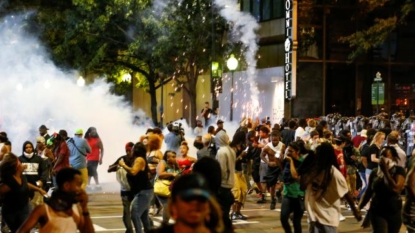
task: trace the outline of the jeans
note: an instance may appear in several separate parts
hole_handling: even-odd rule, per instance
[[[24,222],[30,214],[31,210],[31,208],[29,200],[27,200],[27,202],[24,207],[18,210],[15,210],[11,213],[2,209],[2,216],[10,231],[12,233],[16,232],[18,229]]]
[[[225,188],[221,187],[218,192],[217,199],[221,207],[223,216],[223,221],[225,229],[224,232],[227,233],[233,232],[232,225],[229,214],[231,207],[234,202],[235,201],[232,193],[230,188]]]
[[[148,232],[150,230],[151,222],[150,218],[149,217],[149,211],[151,198],[154,196],[154,191],[153,189],[150,189],[146,190],[142,190],[134,196],[134,199],[132,200],[131,207],[131,217],[135,230],[136,233],[140,233],[142,232],[142,228],[144,228],[144,232]]]
[[[126,228],[126,232],[124,233],[133,233],[133,229],[131,219],[131,211],[130,209],[131,205],[131,201],[129,196],[127,195],[123,195],[125,196],[121,196],[123,208],[123,222]]]
[[[367,188],[367,185],[366,172],[359,172],[360,177],[362,181],[362,189],[361,189],[357,198],[360,199],[363,195]]]
[[[169,218],[167,214],[167,207],[168,199],[169,199],[168,197],[164,197],[156,195],[154,195],[158,198],[157,199],[162,206],[163,208],[162,218],[162,222],[163,224],[167,224],[169,222]]]
[[[285,233],[291,233],[292,231],[289,222],[289,217],[292,212],[293,214],[293,220],[294,232],[297,233],[301,233],[302,231],[301,222],[304,211],[304,210],[301,197],[296,198],[288,197],[284,197],[282,201],[281,207],[281,211],[280,220]]]

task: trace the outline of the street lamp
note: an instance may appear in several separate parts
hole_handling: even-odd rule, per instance
[[[238,61],[232,53],[227,61],[227,68],[232,72],[231,83],[231,92],[230,109],[230,121],[233,121],[233,98],[234,80],[234,72],[238,66]]]
[[[80,76],[77,81],[77,85],[81,87],[83,87],[85,84],[85,79],[81,76]]]

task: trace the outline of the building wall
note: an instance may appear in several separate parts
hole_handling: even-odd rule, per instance
[[[168,122],[176,120],[182,118],[183,114],[182,101],[182,92],[174,93],[174,89],[173,82],[168,82],[170,83],[165,84],[163,90],[163,100],[164,112],[163,123],[164,125]],[[149,93],[147,93],[145,89],[141,88],[134,88],[133,93],[133,107],[134,111],[141,109],[146,113],[149,118],[151,118],[151,102]],[[157,111],[158,119],[160,119],[160,115],[161,95],[161,87],[157,91]]]
[[[185,118],[189,124],[191,119],[190,120],[187,113],[190,108],[190,103],[185,99],[183,94],[183,90],[179,92],[174,92],[175,87],[174,82],[170,82],[165,84],[163,90],[163,96],[164,114],[163,123],[164,125],[169,122]],[[198,80],[197,87],[197,112],[198,114],[203,107],[205,102],[211,102],[212,98],[210,91],[210,75],[201,75]],[[133,107],[134,111],[141,109],[146,113],[148,117],[151,117],[151,105],[150,96],[145,89],[141,88],[134,88],[133,93]],[[161,87],[157,91],[157,109],[158,119],[160,119],[161,91]],[[200,117],[199,115],[194,118]]]

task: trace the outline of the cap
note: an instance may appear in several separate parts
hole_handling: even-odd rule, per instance
[[[131,150],[133,148],[134,144],[133,142],[129,142],[125,145],[125,149],[127,150]]]
[[[76,129],[74,134],[77,135],[82,135],[83,134],[83,130],[81,128],[77,128],[79,129]]]
[[[366,137],[367,139],[367,130],[365,129],[364,128],[361,132],[361,137]]]
[[[45,126],[45,125],[41,125],[39,128],[39,130],[44,129],[44,130],[48,130],[50,129]]]
[[[172,193],[171,194],[173,198],[178,196],[185,201],[189,201],[201,198],[205,200],[210,199],[211,195],[206,179],[201,175],[197,173],[192,173],[183,175],[176,180],[173,185]]]
[[[221,120],[219,120],[218,119],[217,124],[223,124],[225,122]]]
[[[53,142],[55,138],[53,137],[52,137],[48,139],[47,142],[47,146],[52,146],[53,144]]]

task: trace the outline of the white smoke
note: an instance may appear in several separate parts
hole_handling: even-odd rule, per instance
[[[28,140],[35,144],[39,126],[44,124],[50,129],[49,133],[57,132],[61,129],[67,130],[69,136],[73,136],[76,128],[82,128],[85,132],[90,125],[96,127],[104,145],[104,153],[103,165],[99,166],[99,176],[102,183],[115,181],[115,174],[108,174],[106,170],[117,158],[125,153],[124,145],[129,141],[138,142],[140,135],[145,134],[146,126],[133,126],[133,116],[139,115],[142,119],[146,119],[143,112],[132,113],[130,106],[124,103],[122,98],[109,94],[110,85],[100,80],[88,86],[80,87],[76,85],[76,72],[66,73],[56,67],[46,55],[44,48],[37,39],[25,33],[23,20],[24,16],[8,16],[0,20],[0,92],[2,96],[0,100],[0,131],[6,131],[12,144],[12,151],[17,155],[21,155],[23,142]],[[113,188],[118,191],[118,184]]]
[[[255,18],[249,13],[240,11],[239,5],[236,0],[214,0],[214,4],[220,9],[220,15],[230,22],[232,26],[232,35],[239,38],[235,38],[246,46],[246,50],[244,54],[245,61],[246,61],[248,66],[246,71],[248,80],[247,80],[250,86],[250,90],[252,102],[251,107],[259,111],[259,91],[257,85],[256,79],[257,75],[256,64],[256,55],[258,50],[256,29],[257,31],[260,27]]]

